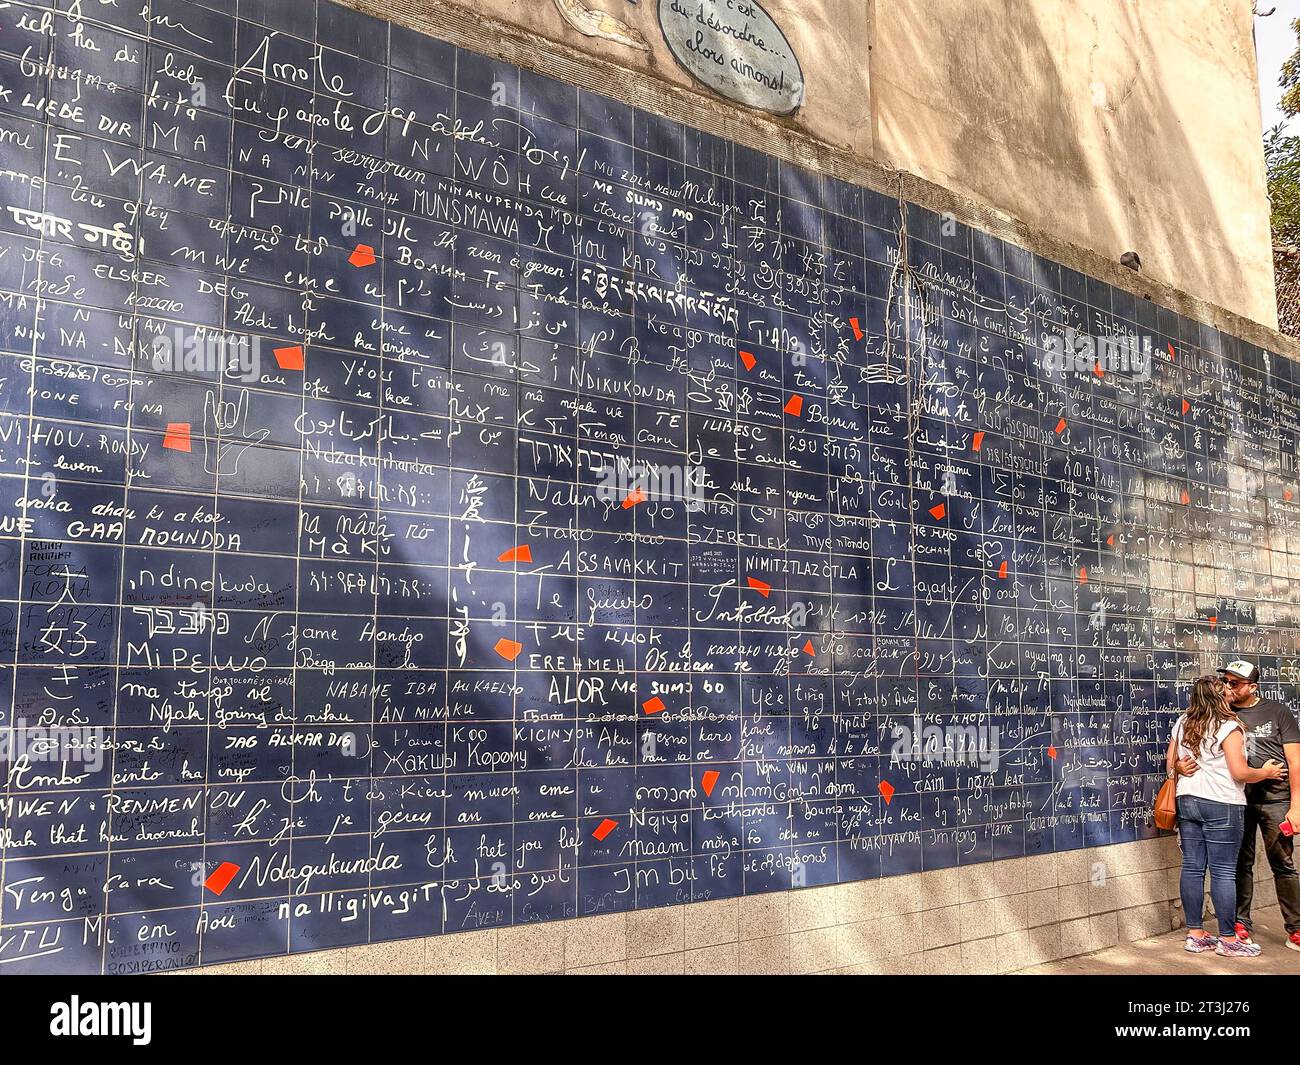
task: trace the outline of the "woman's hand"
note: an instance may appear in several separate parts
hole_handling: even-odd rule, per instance
[[[1270,759],[1263,764],[1260,770],[1263,774],[1262,780],[1282,780],[1286,775],[1286,768],[1284,764],[1274,759]]]

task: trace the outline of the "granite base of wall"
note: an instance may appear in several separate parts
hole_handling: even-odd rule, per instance
[[[184,970],[181,974],[964,974],[999,974],[1165,933],[1184,924],[1178,897],[1179,853],[1175,837],[1170,837],[854,883],[556,922],[463,933]],[[1259,906],[1275,900],[1266,864],[1256,879]]]

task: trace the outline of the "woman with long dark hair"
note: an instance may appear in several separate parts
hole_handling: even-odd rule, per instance
[[[1235,934],[1236,900],[1236,863],[1243,836],[1246,784],[1282,778],[1285,766],[1271,759],[1262,768],[1252,769],[1246,761],[1243,726],[1226,700],[1221,678],[1208,675],[1195,680],[1188,708],[1175,724],[1166,755],[1168,776],[1177,778],[1178,829],[1183,858],[1179,888],[1188,930],[1184,948],[1191,953],[1212,950],[1227,957],[1254,957],[1261,952],[1257,944],[1240,941]],[[1211,879],[1211,895],[1219,927],[1218,941],[1203,929],[1204,886],[1207,864]],[[1180,775],[1177,762],[1189,758],[1197,762],[1198,769],[1192,775]]]

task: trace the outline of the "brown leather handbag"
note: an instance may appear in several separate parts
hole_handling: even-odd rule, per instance
[[[1164,830],[1171,830],[1175,827],[1177,816],[1176,796],[1177,776],[1173,778],[1167,778],[1157,796],[1154,808],[1154,821],[1157,827]]]
[[[1178,775],[1175,770],[1175,776],[1165,780],[1157,795],[1153,812],[1153,819],[1156,826],[1163,830],[1173,830],[1177,820],[1176,792]],[[1174,726],[1175,755],[1181,738],[1182,718]]]

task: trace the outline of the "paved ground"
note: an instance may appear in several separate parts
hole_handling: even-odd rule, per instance
[[[1300,951],[1289,950],[1284,944],[1285,936],[1280,913],[1275,907],[1256,912],[1253,938],[1264,950],[1256,959],[1224,958],[1210,952],[1192,955],[1183,949],[1185,930],[1110,948],[1094,953],[1020,970],[1016,975],[1052,975],[1056,974],[1097,975],[1117,973],[1141,975],[1193,975],[1208,972],[1217,974],[1250,975],[1300,974]],[[1206,927],[1211,930],[1212,920],[1207,917]]]

